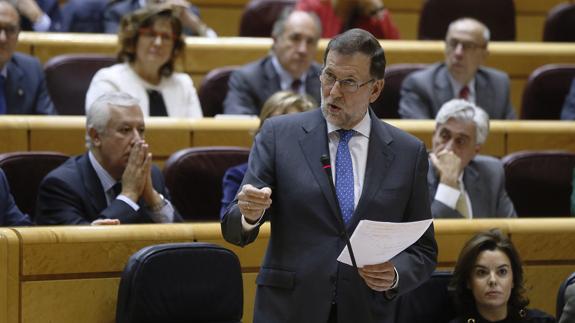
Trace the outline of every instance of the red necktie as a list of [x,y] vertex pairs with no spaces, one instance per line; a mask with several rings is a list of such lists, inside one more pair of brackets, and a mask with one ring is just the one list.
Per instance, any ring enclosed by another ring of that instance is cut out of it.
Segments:
[[302,84],[301,80],[300,79],[296,79],[292,82],[291,87],[291,89],[293,93],[299,94],[300,88]]
[[462,87],[459,93],[459,98],[462,99],[467,100],[469,96],[469,91],[470,93],[468,86],[463,86],[465,87]]

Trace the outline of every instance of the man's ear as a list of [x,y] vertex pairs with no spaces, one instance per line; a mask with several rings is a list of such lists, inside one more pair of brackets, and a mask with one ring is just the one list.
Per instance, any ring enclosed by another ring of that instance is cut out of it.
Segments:
[[384,87],[385,82],[384,79],[379,79],[381,80],[375,80],[372,89],[370,96],[370,103],[373,103],[379,96]]
[[88,134],[92,143],[93,146],[95,147],[99,147],[101,144],[101,134],[94,128],[89,128],[88,130]]

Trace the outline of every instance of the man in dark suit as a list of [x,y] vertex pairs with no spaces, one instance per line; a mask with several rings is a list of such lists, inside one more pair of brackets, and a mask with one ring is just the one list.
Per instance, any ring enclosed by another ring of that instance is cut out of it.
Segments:
[[[332,39],[326,50],[321,78],[322,102],[321,109],[267,119],[256,138],[250,154],[247,172],[237,197],[222,219],[222,232],[227,241],[242,246],[255,241],[263,221],[270,219],[272,235],[256,282],[258,286],[255,305],[254,322],[394,322],[396,302],[394,296],[412,290],[429,277],[436,264],[437,248],[432,225],[417,242],[386,263],[367,265],[358,269],[335,260],[346,244],[345,234],[351,235],[360,220],[403,222],[431,219],[426,178],[428,166],[426,148],[418,139],[377,119],[368,106],[378,98],[384,84],[385,55],[377,39],[363,29],[352,29]],[[328,155],[335,172],[335,199],[330,181],[322,166]],[[339,203],[342,216],[336,207]]]
[[282,90],[291,90],[300,94],[307,94],[319,102],[320,98],[319,74],[322,67],[313,62],[317,49],[317,43],[321,34],[321,28],[318,18],[313,14],[302,11],[284,11],[274,25],[272,32],[273,43],[270,54],[264,58],[246,65],[230,74],[229,89],[224,102],[224,114],[242,114],[259,115],[264,102],[273,94]]
[[481,66],[488,54],[489,31],[485,25],[473,18],[462,18],[451,23],[446,36],[445,53],[445,62],[435,64],[423,70],[415,72],[406,77],[402,85],[399,113],[401,118],[418,119],[433,119],[442,105],[453,98],[462,98],[481,106],[488,114],[491,119],[515,119],[515,114],[510,102],[509,85],[509,78],[505,73],[494,69]]
[[482,109],[465,100],[455,99],[444,104],[436,116],[436,127],[433,137],[433,151],[430,155],[430,166],[428,177],[432,214],[434,218],[476,218],[499,217],[517,217],[514,207],[505,189],[505,178],[503,166],[499,159],[478,154],[487,137],[489,130],[489,117]]
[[32,225],[31,221],[27,214],[22,213],[15,203],[14,199],[10,192],[10,188],[7,181],[4,171],[0,170],[0,226],[13,226],[28,225]]
[[38,59],[31,56],[15,52],[18,40],[19,30],[19,16],[14,7],[9,2],[0,1],[0,24],[2,32],[0,35],[0,114],[57,114],[48,93],[46,86],[42,67]]
[[86,120],[86,137],[90,150],[82,155],[71,158],[47,175],[39,186],[36,220],[38,224],[106,224],[110,221],[118,221],[122,223],[167,223],[182,220],[171,205],[161,172],[152,165],[152,157],[148,145],[143,138],[145,127],[143,114],[137,100],[126,93],[118,92],[111,92],[103,95],[95,101],[88,113]]

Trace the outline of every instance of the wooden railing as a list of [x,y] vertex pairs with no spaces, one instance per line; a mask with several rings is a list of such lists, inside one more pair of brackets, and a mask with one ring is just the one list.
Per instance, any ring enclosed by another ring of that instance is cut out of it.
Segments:
[[[239,120],[206,118],[198,119],[155,118],[147,118],[146,140],[150,143],[154,161],[161,165],[173,153],[182,148],[208,146],[235,146],[250,147],[259,123],[259,119]],[[75,116],[0,116],[0,135],[3,139],[0,143],[0,152],[27,151],[58,151],[72,156],[85,152],[85,117]],[[575,152],[575,127],[572,122],[558,121],[492,121],[489,136],[480,153],[501,157],[512,152],[524,150],[565,150]],[[434,126],[434,120],[385,120],[388,122],[420,138],[430,149]]]
[[[270,235],[269,224],[264,225],[256,242],[243,248],[230,245],[222,239],[219,223],[190,223],[184,224],[152,225],[126,225],[101,227],[77,226],[10,228],[0,228],[0,314],[0,323],[42,322],[77,323],[113,323],[114,319],[118,286],[122,270],[129,256],[144,246],[162,243],[190,241],[211,242],[231,249],[239,256],[243,272],[244,286],[244,322],[251,322],[255,293],[255,279]],[[523,258],[527,290],[532,306],[551,313],[555,313],[555,297],[559,285],[575,268],[575,219],[487,219],[483,220],[435,220],[435,227],[439,250],[438,269],[451,269],[455,263],[462,245],[476,232],[497,227],[508,233]]]

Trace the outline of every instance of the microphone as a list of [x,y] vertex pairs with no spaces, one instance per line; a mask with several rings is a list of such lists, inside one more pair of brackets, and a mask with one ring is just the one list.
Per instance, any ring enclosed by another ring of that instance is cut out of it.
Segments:
[[331,165],[329,156],[327,154],[323,154],[320,158],[321,164],[322,162],[322,167],[328,178],[330,184],[330,188],[334,199],[336,203],[336,216],[340,229],[344,236],[346,244],[353,266],[356,270],[358,269],[349,237],[344,223],[339,202],[334,184]]

